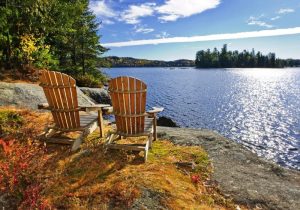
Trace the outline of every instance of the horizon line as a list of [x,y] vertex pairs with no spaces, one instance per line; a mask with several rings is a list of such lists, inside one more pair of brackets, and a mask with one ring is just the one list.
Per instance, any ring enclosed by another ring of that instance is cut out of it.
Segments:
[[234,33],[216,34],[196,36],[184,37],[175,37],[155,39],[136,40],[120,42],[116,42],[106,43],[102,44],[102,46],[107,47],[124,47],[133,46],[148,45],[152,45],[172,43],[197,42],[214,41],[224,40],[237,39],[253,38],[266,37],[278,36],[291,35],[300,34],[300,27],[293,27],[295,28],[278,29],[264,30],[258,31],[242,32]]

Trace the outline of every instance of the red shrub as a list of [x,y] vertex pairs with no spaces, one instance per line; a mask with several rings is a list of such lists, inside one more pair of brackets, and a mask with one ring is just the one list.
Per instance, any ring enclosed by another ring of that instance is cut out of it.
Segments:
[[22,204],[23,207],[28,207],[25,209],[33,209],[38,208],[41,203],[41,198],[39,194],[41,190],[41,186],[37,183],[40,183],[36,176],[48,159],[45,158],[45,148],[37,144],[28,143],[26,144],[21,144],[15,140],[5,141],[0,138],[0,193],[8,194],[10,198],[12,198]]

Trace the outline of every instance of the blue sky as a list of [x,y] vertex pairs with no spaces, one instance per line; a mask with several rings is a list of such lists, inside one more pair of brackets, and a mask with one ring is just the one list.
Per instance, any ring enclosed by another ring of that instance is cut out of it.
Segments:
[[[275,52],[278,57],[285,58],[300,58],[300,0],[161,0],[157,1],[127,0],[90,0],[90,7],[102,24],[98,31],[101,36],[101,44],[111,49],[104,56],[110,55],[163,60],[174,60],[183,58],[190,59],[194,59],[195,55],[198,50],[217,47],[221,48],[224,43],[228,44],[230,50],[250,50],[253,48],[264,53]],[[251,38],[245,38],[241,39],[241,37],[250,37],[243,32],[252,32]],[[274,36],[279,33],[283,35],[280,36]],[[211,35],[207,41],[207,35]],[[214,35],[219,35],[216,39]]]

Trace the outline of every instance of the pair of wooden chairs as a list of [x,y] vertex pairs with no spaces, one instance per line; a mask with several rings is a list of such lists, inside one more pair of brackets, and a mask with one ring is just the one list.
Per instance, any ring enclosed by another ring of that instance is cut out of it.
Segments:
[[[78,103],[76,85],[75,79],[65,74],[58,72],[41,70],[39,74],[39,78],[45,94],[48,104],[43,104],[39,105],[39,109],[46,109],[51,111],[54,122],[54,126],[48,126],[43,136],[47,142],[53,143],[72,144],[72,151],[77,150],[86,136],[91,133],[99,127],[100,129],[100,137],[103,137],[103,114],[114,113],[117,128],[115,132],[110,135],[106,144],[107,148],[129,150],[144,151],[144,159],[147,160],[148,149],[151,148],[152,141],[157,139],[156,128],[156,114],[164,109],[162,108],[156,108],[146,112],[146,95],[147,87],[145,83],[137,79],[129,77],[118,77],[111,80],[109,84],[109,90],[112,102],[113,111],[109,104],[97,104],[90,106],[80,107]],[[137,137],[144,136],[148,137],[145,144],[117,144],[116,140],[122,137]],[[80,136],[76,139],[56,138],[54,134],[65,132],[72,132],[74,131],[81,131]],[[99,114],[93,114],[96,110]]]

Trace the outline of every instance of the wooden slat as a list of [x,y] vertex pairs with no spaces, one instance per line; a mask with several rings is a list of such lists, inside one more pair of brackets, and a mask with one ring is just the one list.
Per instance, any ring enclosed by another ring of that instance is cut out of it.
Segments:
[[[59,92],[62,100],[62,106],[63,110],[69,110],[70,108],[73,109],[73,107],[69,106],[67,95],[65,89],[70,87],[66,87],[70,85],[68,81],[65,85],[63,78],[63,76],[62,74],[57,72],[56,75],[57,84],[60,86],[62,86],[66,85],[67,86],[64,88],[59,88]],[[72,128],[71,117],[71,116],[74,111],[70,111],[72,112],[66,112],[65,111],[64,116],[66,120],[66,128]]]
[[[146,111],[146,92],[142,92],[140,93],[141,95],[141,113],[145,113]],[[142,132],[144,132],[144,128],[145,116],[142,116],[141,119],[141,126]],[[141,85],[141,90],[145,90],[147,88],[146,84],[142,82]]]
[[[122,93],[116,93],[118,97],[118,99],[119,107],[118,105],[119,111],[120,113],[124,113],[124,102]],[[124,117],[119,117],[120,119],[119,126],[121,131],[125,133],[126,133],[126,123]],[[118,90],[122,90],[122,78],[120,77],[116,79],[117,83],[117,88]]]
[[[112,91],[108,92],[110,93],[112,104],[114,111],[119,111],[119,107],[118,109],[119,105],[118,100],[117,93],[116,93]],[[112,80],[110,83],[110,87],[112,88],[116,88],[117,84],[116,86],[116,80]],[[118,128],[120,123],[119,121],[119,117],[117,116],[115,116],[115,120],[117,125]]]
[[[141,114],[141,93],[139,92],[140,93],[136,93],[136,114]],[[141,117],[136,117],[136,121],[137,133],[142,133],[141,124]],[[141,81],[137,80],[136,81],[136,90],[141,90]]]
[[[57,104],[57,100],[55,94],[54,89],[48,88],[50,97],[51,97],[52,101],[52,108],[57,108],[55,109],[59,108]],[[51,113],[55,113],[55,114],[57,118],[57,122],[54,122],[58,124],[58,127],[63,128],[63,125],[61,117],[59,114],[59,113],[51,111],[53,112]],[[51,84],[52,86],[52,83],[49,71],[45,71],[45,78],[47,82],[47,84]]]
[[130,137],[145,136],[149,136],[150,133],[153,133],[153,118],[145,118],[145,126],[144,131],[143,133],[129,134],[124,133],[122,132],[118,132],[117,130],[116,134],[123,136]]
[[108,144],[107,147],[111,149],[120,149],[127,150],[140,151],[144,151],[146,147],[146,144]]
[[88,114],[84,113],[86,114],[80,114],[80,123],[81,127],[84,127],[92,123],[93,122],[98,120],[98,115],[92,115]]
[[[43,87],[44,92],[50,108],[53,107],[53,100],[52,98],[48,87]],[[41,82],[42,83],[46,84],[48,82],[46,78],[46,71],[41,69],[39,78]],[[57,115],[55,114],[57,113],[52,112],[52,114],[55,124],[59,124]]]
[[[63,100],[61,95],[59,89],[55,88],[53,89],[52,89],[54,93],[56,100],[55,108],[58,109],[63,109],[63,104],[62,100]],[[56,74],[58,74],[58,72],[49,71],[49,75],[51,80],[51,85],[55,86],[59,86],[58,85],[56,77]],[[62,127],[66,129],[68,128],[66,118],[66,116],[64,112],[59,112],[58,114],[60,117],[62,123]]]
[[[72,85],[74,86],[70,88],[71,90],[72,95],[71,100],[72,98],[73,103],[72,103],[74,107],[72,108],[78,108],[77,89],[76,91],[76,81],[71,77],[69,77],[69,81],[70,85]],[[80,122],[79,111],[75,111],[74,114],[75,121],[75,125],[76,127],[80,127]]]
[[[130,93],[130,114],[135,115],[136,113],[136,93]],[[137,131],[136,126],[136,117],[132,117],[131,120],[131,132],[132,130],[131,134],[136,134]],[[130,90],[132,90],[136,91],[136,80],[133,78],[129,78],[129,86]]]
[[[128,82],[127,77],[121,77],[121,92],[120,90],[121,97],[123,102],[121,106],[123,110],[120,112],[126,115],[127,111],[128,103],[128,99],[126,94],[124,94],[124,90],[125,92],[127,87]],[[129,133],[128,128],[129,124],[128,117],[122,116],[123,122],[123,130],[125,133]]]
[[[123,92],[124,103],[125,115],[130,115],[131,110],[130,105],[130,93],[128,93],[129,89],[129,79],[128,77],[124,77],[123,80],[123,88],[124,94]],[[131,117],[129,117],[125,116],[126,128],[126,133],[132,134],[131,123]]]
[[[70,108],[73,108],[74,110],[75,106],[73,102],[72,96],[71,89],[70,87],[66,88],[65,87],[66,100],[68,104],[69,109]],[[76,128],[77,125],[76,122],[75,112],[71,112],[70,114],[69,112],[69,116],[70,120],[69,119],[70,124],[69,128]],[[70,86],[69,76],[65,74],[62,74],[62,80],[63,80],[65,85],[69,85]]]

